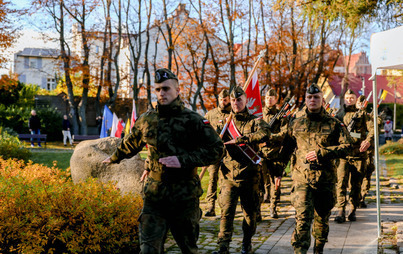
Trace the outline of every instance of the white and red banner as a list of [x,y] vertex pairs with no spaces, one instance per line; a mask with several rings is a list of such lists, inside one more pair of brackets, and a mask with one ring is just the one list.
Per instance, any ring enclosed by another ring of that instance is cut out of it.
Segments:
[[260,118],[261,117],[263,116],[262,107],[258,78],[257,72],[255,72],[250,82],[245,91],[245,92],[247,96],[247,106],[249,110],[250,113]]
[[130,131],[133,126],[137,118],[136,109],[135,99],[134,101],[133,99],[133,104],[131,118],[130,129]]
[[[236,146],[244,153],[245,157],[246,155],[254,164],[258,164],[261,162],[261,158],[259,156],[249,145],[245,144],[241,144]],[[232,118],[228,126],[228,131],[232,138],[235,139],[241,136],[240,132],[239,132],[234,123]]]
[[124,127],[120,121],[115,113],[113,113],[113,119],[111,133],[110,137],[119,137],[120,139],[121,135],[122,131],[123,131]]

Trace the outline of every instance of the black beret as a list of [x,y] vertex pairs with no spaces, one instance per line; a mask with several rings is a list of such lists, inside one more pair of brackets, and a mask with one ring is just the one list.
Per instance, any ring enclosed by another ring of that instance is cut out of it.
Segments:
[[277,96],[277,94],[275,90],[276,89],[269,89],[266,95],[267,96]]
[[358,102],[364,102],[365,100],[365,96],[364,95],[360,95],[358,98]]
[[232,91],[230,95],[231,98],[238,98],[242,96],[242,95],[246,95],[246,94],[242,88],[238,86],[236,87],[232,90]]
[[352,94],[356,95],[354,91],[350,89],[348,89],[345,94]]
[[178,81],[178,80],[177,76],[168,69],[164,68],[163,68],[156,70],[155,75],[155,83],[161,83],[169,79],[174,79]]
[[316,84],[314,83],[312,84],[307,88],[306,93],[311,94],[322,93],[322,92],[321,88]]
[[222,98],[229,97],[229,93],[227,89],[223,89],[219,94],[219,97]]

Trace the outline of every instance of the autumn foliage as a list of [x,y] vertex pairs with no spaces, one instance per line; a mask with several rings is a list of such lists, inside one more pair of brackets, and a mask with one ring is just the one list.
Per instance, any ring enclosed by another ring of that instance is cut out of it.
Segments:
[[81,184],[74,185],[71,180],[69,171],[63,171],[55,167],[50,168],[30,162],[26,164],[22,161],[11,159],[5,160],[0,156],[0,253],[7,253],[135,253],[138,249],[138,218],[143,204],[139,196],[123,195],[111,184],[102,184],[93,179]]

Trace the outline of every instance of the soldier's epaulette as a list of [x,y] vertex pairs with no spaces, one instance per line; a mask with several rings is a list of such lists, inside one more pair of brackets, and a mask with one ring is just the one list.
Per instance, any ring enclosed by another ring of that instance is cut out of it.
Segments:
[[144,116],[147,116],[151,114],[156,112],[157,111],[153,108],[151,108],[147,110],[144,114]]

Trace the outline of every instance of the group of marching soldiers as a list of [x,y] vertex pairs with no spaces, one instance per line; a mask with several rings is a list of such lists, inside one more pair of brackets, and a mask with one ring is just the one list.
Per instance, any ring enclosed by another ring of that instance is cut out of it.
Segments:
[[[169,69],[158,69],[155,74],[155,85],[154,92],[157,98],[157,106],[143,114],[136,121],[129,135],[125,136],[121,144],[112,155],[104,160],[103,164],[116,163],[135,155],[147,146],[147,156],[145,169],[141,179],[145,181],[143,192],[143,206],[139,221],[140,247],[141,253],[163,253],[165,239],[169,230],[183,253],[198,253],[199,221],[202,215],[199,199],[203,192],[200,180],[204,174],[198,175],[196,167],[204,167],[202,172],[208,168],[210,179],[207,195],[208,209],[204,216],[215,216],[215,207],[217,184],[221,188],[218,198],[221,214],[217,253],[229,253],[237,204],[240,199],[243,215],[243,230],[242,253],[253,253],[252,238],[255,233],[257,222],[261,220],[260,209],[262,202],[270,202],[270,217],[278,218],[277,208],[281,192],[280,181],[286,166],[290,163],[292,179],[291,202],[295,209],[296,226],[291,241],[295,253],[306,253],[310,246],[311,224],[312,234],[315,239],[314,253],[322,253],[329,233],[329,217],[337,199],[338,213],[335,220],[340,223],[346,221],[347,188],[351,185],[349,196],[351,208],[347,217],[350,221],[356,221],[356,211],[359,206],[365,207],[364,199],[367,192],[372,171],[369,150],[373,142],[374,133],[370,115],[365,112],[366,101],[359,98],[350,90],[346,93],[345,104],[334,117],[328,110],[328,106],[324,106],[323,92],[315,83],[307,87],[305,97],[305,106],[297,112],[288,115],[293,99],[287,100],[281,108],[277,107],[278,96],[275,90],[269,90],[266,95],[262,118],[251,115],[247,107],[247,97],[242,87],[235,87],[231,91],[223,90],[219,95],[219,107],[208,112],[205,118],[186,108],[180,97],[179,79]],[[367,181],[361,188],[363,179]]]
[[[262,159],[259,164],[255,164],[248,154],[243,152],[239,147],[226,144],[227,153],[223,160],[208,167],[209,181],[206,198],[207,206],[204,216],[215,216],[215,203],[217,199],[217,186],[221,187],[218,202],[221,209],[220,231],[218,237],[219,250],[215,253],[228,253],[232,233],[236,207],[239,197],[244,215],[242,253],[252,253],[252,237],[256,229],[256,223],[262,220],[260,212],[261,202],[270,203],[269,213],[271,218],[278,218],[278,205],[280,201],[281,191],[280,183],[289,160],[293,182],[291,193],[292,203],[296,210],[296,227],[291,240],[295,253],[306,253],[310,245],[311,224],[313,219],[312,234],[315,238],[314,253],[323,253],[329,230],[329,219],[332,208],[337,204],[338,210],[335,219],[337,223],[344,223],[347,217],[349,221],[356,221],[356,209],[366,207],[365,198],[369,191],[371,175],[374,171],[373,160],[373,149],[369,149],[373,143],[374,127],[371,115],[365,112],[366,101],[364,96],[357,97],[351,89],[347,91],[344,98],[345,104],[335,113],[324,103],[322,90],[314,84],[307,88],[306,97],[306,104],[301,110],[293,112],[293,99],[285,99],[282,108],[278,104],[279,97],[273,88],[266,93],[262,119],[252,116],[246,107],[239,109],[237,105],[237,100],[246,99],[246,95],[241,88],[237,87],[230,93],[223,89],[219,95],[219,106],[205,115],[217,133],[221,133],[229,116],[233,113],[234,123],[240,134],[234,141],[240,145],[247,144],[257,151]],[[223,137],[224,142],[235,138],[229,130]],[[346,214],[347,196],[351,205],[348,216]],[[316,100],[321,105],[313,105],[309,99]],[[199,177],[203,177],[204,169]],[[346,194],[349,186],[349,195]]]

